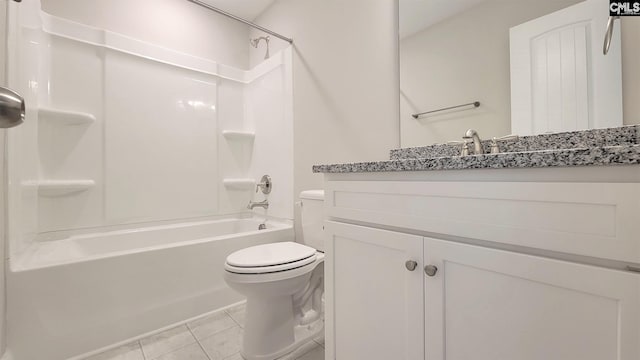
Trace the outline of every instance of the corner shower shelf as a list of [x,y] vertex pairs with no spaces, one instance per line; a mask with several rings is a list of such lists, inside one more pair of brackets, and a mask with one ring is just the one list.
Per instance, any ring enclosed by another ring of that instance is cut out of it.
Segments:
[[226,188],[230,190],[252,190],[255,185],[255,180],[250,178],[229,178],[227,179],[223,179],[223,183]]
[[48,108],[43,107],[38,109],[38,113],[39,119],[44,120],[62,125],[78,125],[89,124],[94,122],[97,120],[93,114],[80,112],[63,110]]
[[46,197],[55,197],[71,195],[81,192],[86,191],[95,186],[95,180],[40,180],[38,181],[31,181],[23,182],[23,187],[28,187],[37,188],[39,196]]
[[255,133],[253,132],[245,131],[223,130],[222,133],[224,137],[230,140],[248,141],[252,141],[255,137]]

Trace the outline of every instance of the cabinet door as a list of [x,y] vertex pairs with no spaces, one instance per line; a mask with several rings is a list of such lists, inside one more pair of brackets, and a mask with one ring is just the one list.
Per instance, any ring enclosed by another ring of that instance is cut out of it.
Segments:
[[438,269],[434,276],[426,276],[425,295],[425,351],[427,360],[500,360],[504,359],[531,360],[640,360],[640,276],[633,273],[468,245],[425,238],[424,257],[426,265],[435,265]]
[[[326,318],[327,326],[326,359],[349,360],[416,360],[424,358],[424,314],[423,296],[424,274],[422,270],[423,237],[333,222],[325,222],[326,238]],[[415,261],[413,272],[407,268],[406,261]]]

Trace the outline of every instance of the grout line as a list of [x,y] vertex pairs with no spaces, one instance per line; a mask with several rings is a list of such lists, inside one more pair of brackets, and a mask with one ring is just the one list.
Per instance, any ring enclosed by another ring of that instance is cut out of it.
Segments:
[[139,348],[141,354],[143,355],[143,359],[146,360],[147,360],[147,358],[142,347],[142,345],[140,341],[139,340],[137,341],[136,342]]
[[[147,358],[145,355],[145,360],[154,360],[166,355],[170,354],[177,351],[185,348],[194,344],[196,342],[193,342],[188,344],[171,350],[165,353],[160,354],[153,358]],[[206,355],[206,350],[205,353]],[[196,341],[197,343],[197,340]]]
[[[232,322],[235,324],[228,327],[220,329],[204,337],[208,338],[219,333],[230,329],[236,327],[242,328],[234,318],[225,311],[222,311],[222,313],[232,320]],[[187,323],[185,324],[196,340],[199,340],[193,331],[189,324],[191,323]]]
[[224,358],[222,359],[224,360],[229,359],[237,355],[240,355],[241,359],[244,359],[240,353],[241,352],[236,352],[238,353],[235,353]]
[[200,342],[200,340],[196,337],[191,328],[187,325],[187,328],[193,337],[196,341],[196,342],[203,352],[208,360],[212,360],[211,358]]
[[[160,354],[153,358],[149,358],[144,352],[144,349],[142,348],[141,341],[142,340],[146,339],[145,337],[137,342],[141,344],[140,345],[143,350],[143,355],[145,358],[145,360],[154,360],[160,357],[174,352],[185,348],[197,342],[198,342],[197,338],[195,337],[189,328],[186,324],[178,326],[176,328],[178,327],[185,326],[188,330],[194,340],[194,341],[179,347],[171,350],[165,353]],[[150,337],[154,336],[153,334],[152,336],[148,336]],[[206,350],[205,353],[206,355]]]
[[145,353],[144,348],[142,345],[141,341],[142,339],[138,340],[137,341],[138,345],[139,344],[141,352],[142,352],[143,356],[144,359],[146,360],[150,360],[152,359],[148,358],[147,354]]
[[234,318],[227,310],[224,310],[224,311],[237,325],[238,326],[242,329],[244,330],[244,329],[243,325],[239,323],[239,321]]

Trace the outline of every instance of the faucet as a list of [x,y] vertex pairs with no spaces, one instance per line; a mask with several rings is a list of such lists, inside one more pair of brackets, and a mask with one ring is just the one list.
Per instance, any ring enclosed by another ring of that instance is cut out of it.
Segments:
[[474,144],[474,155],[482,154],[484,153],[482,143],[477,131],[476,131],[472,129],[468,129],[463,137],[464,140],[472,139]]
[[256,207],[261,207],[265,209],[268,209],[269,205],[268,200],[265,199],[265,200],[258,202],[249,201],[247,208],[251,210],[255,208]]

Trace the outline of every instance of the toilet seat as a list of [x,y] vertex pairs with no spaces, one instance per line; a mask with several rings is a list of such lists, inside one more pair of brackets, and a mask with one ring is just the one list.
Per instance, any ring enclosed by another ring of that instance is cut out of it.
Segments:
[[237,251],[228,256],[225,265],[225,270],[229,272],[241,274],[261,274],[279,272],[295,269],[312,263],[316,261],[316,249],[298,243],[290,242],[274,243],[254,246]]

